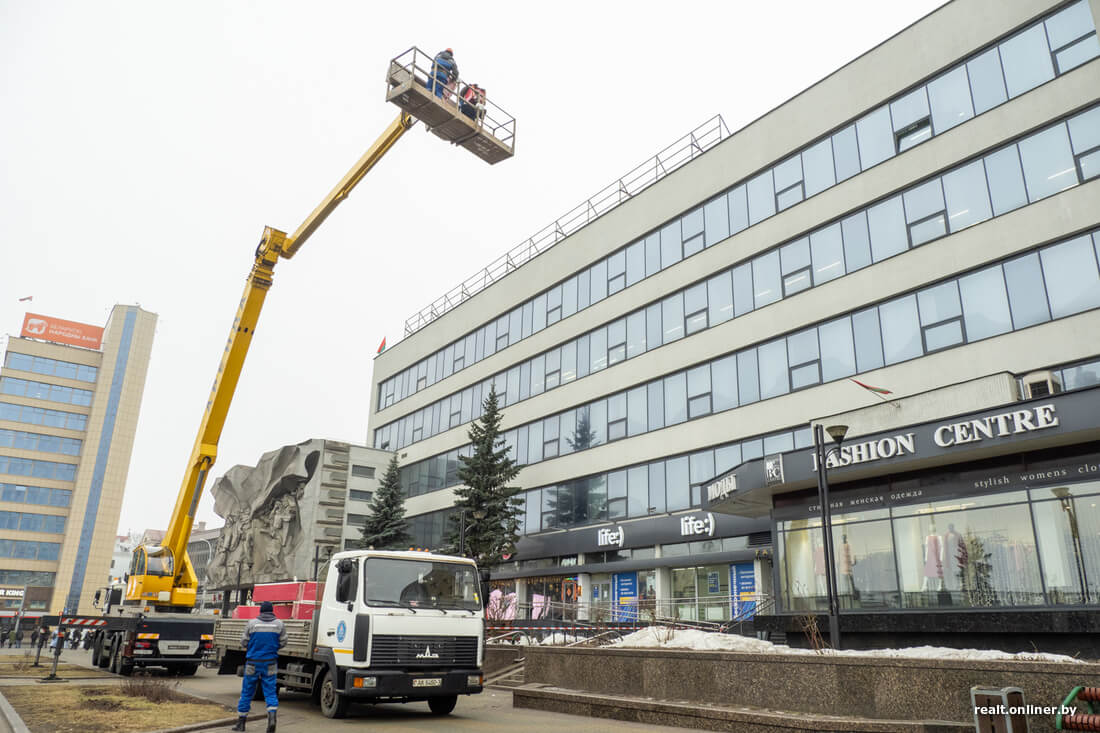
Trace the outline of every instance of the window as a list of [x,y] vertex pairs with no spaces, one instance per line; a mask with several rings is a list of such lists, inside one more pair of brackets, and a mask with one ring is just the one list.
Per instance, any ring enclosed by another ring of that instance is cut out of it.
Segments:
[[1068,123],[1070,137],[1079,175],[1082,181],[1089,180],[1100,175],[1100,108],[1095,108],[1089,111],[1070,119]]
[[1005,282],[1001,267],[996,266],[959,278],[959,285],[967,339],[972,341],[1007,332],[1012,329],[1012,324]]
[[905,251],[908,247],[907,229],[901,196],[897,196],[871,207],[867,211],[867,216],[873,260],[877,262]]
[[759,308],[779,300],[782,296],[780,281],[780,273],[779,252],[773,251],[752,260],[752,278],[754,289],[754,299],[755,307]]
[[813,275],[813,284],[818,285],[841,276],[845,274],[845,268],[841,225],[836,223],[809,235]]
[[1039,23],[1030,28],[1003,42],[999,47],[1009,97],[1013,98],[1055,77],[1044,29]]
[[924,351],[929,353],[962,343],[965,339],[957,282],[952,281],[918,292],[918,299]]
[[680,230],[680,221],[675,221],[660,230],[660,238],[661,260],[662,269],[667,268],[678,262],[682,259],[682,242]]
[[709,414],[711,410],[711,378],[709,365],[703,365],[687,371],[687,392],[688,418],[691,419]]
[[686,336],[708,328],[708,308],[706,283],[701,283],[684,290],[684,310],[686,314],[685,322]]
[[916,246],[940,237],[947,233],[947,223],[943,193],[940,180],[935,179],[907,191],[903,196],[910,242]]
[[893,127],[896,152],[900,153],[932,137],[931,115],[929,109],[928,95],[925,87],[921,87],[889,105]]
[[372,492],[352,489],[349,492],[349,498],[358,501],[369,502],[373,496]]
[[886,364],[892,364],[921,355],[921,336],[915,296],[911,295],[884,304],[878,307],[881,323],[881,334],[883,350]]
[[1063,124],[1053,128],[1039,132],[1020,141],[1019,147],[1025,182],[1029,199],[1033,202],[1054,194],[1077,184],[1076,168],[1066,128]]
[[809,329],[787,338],[787,348],[789,364],[789,374],[791,389],[795,390],[820,383],[822,378],[817,329]]
[[1087,235],[1041,250],[1042,265],[1052,316],[1057,319],[1081,311],[1100,306],[1100,283],[1098,279],[1096,255],[1091,244],[1090,237]]
[[821,381],[828,382],[857,373],[852,325],[850,318],[842,318],[822,325],[818,328],[820,347],[820,359]]
[[894,137],[891,129],[890,116],[888,107],[884,106],[866,115],[856,123],[856,129],[858,140],[860,161],[864,170],[869,168],[895,155]]
[[684,312],[683,297],[681,293],[677,293],[662,301],[662,314],[663,336],[662,343],[667,344],[684,337]]
[[805,192],[803,184],[803,175],[801,155],[795,155],[775,167],[773,171],[775,191],[775,211],[781,211],[802,201],[805,197]]
[[979,160],[943,175],[943,195],[946,200],[947,223],[952,233],[993,217],[983,163]]
[[747,185],[749,217],[749,224],[753,225],[775,214],[775,202],[772,169],[765,172],[750,180]]
[[713,408],[716,412],[737,407],[737,363],[736,356],[731,355],[713,362],[711,366],[711,379]]
[[684,422],[687,418],[687,405],[686,376],[683,372],[666,377],[663,381],[664,387],[664,425],[669,426]]
[[732,283],[731,271],[725,271],[707,281],[706,285],[707,291],[706,298],[708,310],[707,317],[708,324],[712,326],[717,325],[733,318],[734,314]]
[[813,284],[811,277],[811,261],[809,239],[805,237],[780,248],[781,269],[783,280],[783,296],[787,297],[803,290],[810,288]]
[[761,400],[787,393],[790,389],[785,338],[757,347],[759,362],[761,393]]
[[832,145],[830,139],[825,139],[807,149],[802,152],[803,185],[805,197],[810,197],[836,184],[836,177],[833,158]]
[[929,83],[928,88],[932,123],[935,133],[939,134],[974,117],[974,111],[966,68],[961,66],[950,71]]

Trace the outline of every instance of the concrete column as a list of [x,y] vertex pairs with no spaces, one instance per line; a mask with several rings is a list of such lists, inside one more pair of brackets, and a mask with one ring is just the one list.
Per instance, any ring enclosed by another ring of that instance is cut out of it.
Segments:
[[586,621],[589,619],[589,606],[592,600],[591,597],[592,587],[591,574],[587,573],[578,573],[577,578],[578,587],[577,602],[577,620]]
[[530,617],[530,612],[523,607],[528,603],[527,594],[527,583],[525,578],[517,578],[515,582],[516,586],[517,609],[516,616],[517,619],[525,619]]
[[671,569],[666,567],[656,568],[656,595],[657,601],[656,616],[667,616],[671,615],[672,588],[671,575]]

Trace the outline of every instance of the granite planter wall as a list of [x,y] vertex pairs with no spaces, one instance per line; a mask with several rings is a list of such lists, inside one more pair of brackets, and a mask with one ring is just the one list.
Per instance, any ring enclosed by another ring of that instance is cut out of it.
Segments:
[[[1029,705],[1058,706],[1072,688],[1081,684],[1100,685],[1100,663],[1065,664],[1022,661],[1003,662],[895,659],[808,655],[772,655],[681,650],[529,647],[526,651],[526,682],[589,692],[756,707],[831,715],[850,715],[876,719],[973,721],[970,699],[971,686],[1020,687]],[[1054,716],[1031,716],[1030,723],[1032,732],[1054,730]]]

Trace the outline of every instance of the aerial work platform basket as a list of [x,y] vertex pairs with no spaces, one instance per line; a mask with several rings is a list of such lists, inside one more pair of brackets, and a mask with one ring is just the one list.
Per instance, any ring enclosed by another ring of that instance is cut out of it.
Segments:
[[447,75],[437,72],[433,57],[414,47],[391,60],[387,74],[387,101],[393,102],[405,112],[423,123],[434,134],[442,139],[464,148],[491,164],[510,158],[514,154],[515,119],[491,101],[485,93],[475,94],[468,100],[460,98],[467,85],[460,79],[441,81]]

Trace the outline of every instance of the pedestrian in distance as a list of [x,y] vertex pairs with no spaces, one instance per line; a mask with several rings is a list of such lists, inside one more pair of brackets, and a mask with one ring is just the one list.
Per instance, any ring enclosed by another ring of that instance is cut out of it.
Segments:
[[24,633],[21,627],[16,627],[14,632],[15,646],[17,648],[21,648],[24,637]]
[[31,642],[32,648],[36,647],[40,633],[37,627],[32,631],[31,638]]
[[457,81],[459,73],[451,48],[447,48],[434,56],[432,68],[427,84],[428,89],[438,98],[443,99],[444,95]]
[[14,647],[16,638],[16,632],[13,627],[8,633],[8,647]]
[[268,718],[267,733],[275,733],[278,702],[276,691],[277,683],[278,651],[286,644],[286,630],[283,621],[275,617],[272,602],[265,601],[261,604],[259,617],[250,619],[241,637],[241,645],[246,651],[241,695],[238,707],[238,721],[232,730],[244,731],[247,717],[258,684],[262,687]]
[[49,637],[49,630],[47,626],[43,626],[39,629],[38,642],[38,647],[45,647],[46,644]]

